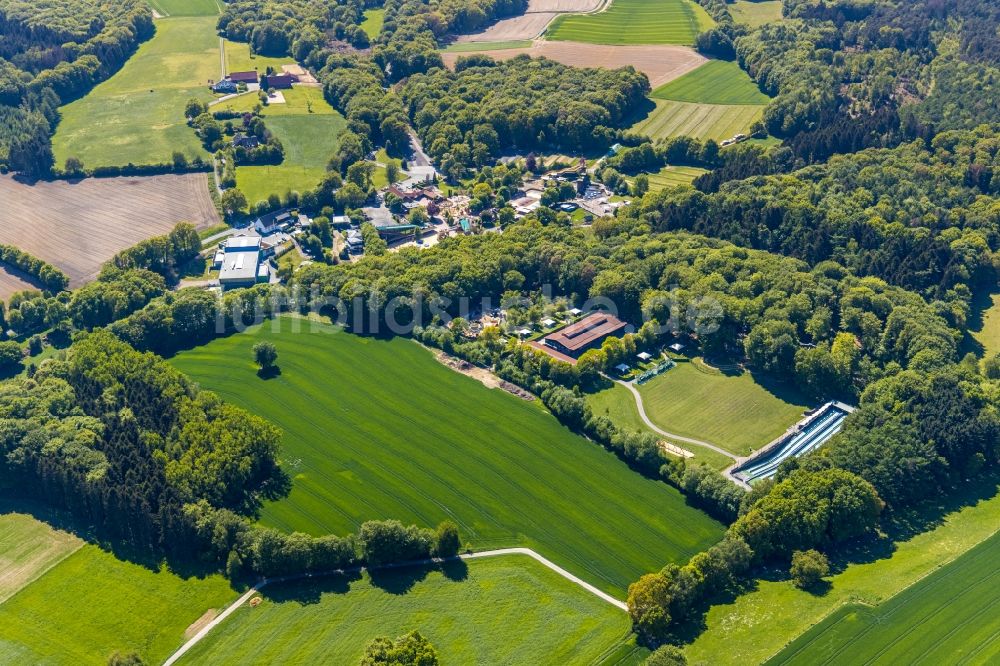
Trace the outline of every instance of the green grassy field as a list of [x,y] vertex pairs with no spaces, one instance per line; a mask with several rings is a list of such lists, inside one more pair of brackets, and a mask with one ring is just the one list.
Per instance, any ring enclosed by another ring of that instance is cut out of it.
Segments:
[[711,60],[694,70],[654,90],[650,96],[657,99],[704,104],[733,105],[766,105],[771,99],[762,93],[746,72],[739,67],[737,63],[718,60]]
[[70,534],[53,528],[29,515],[5,510],[0,515],[0,604],[28,585],[83,545],[81,540]]
[[[325,101],[320,88],[297,86],[283,92],[286,104],[269,104],[263,111],[266,126],[278,137],[285,149],[285,156],[282,164],[259,166],[238,166],[237,171],[237,186],[247,197],[251,203],[265,199],[272,193],[282,195],[291,190],[302,192],[314,188],[326,172],[326,166],[339,144],[338,136],[346,125],[346,120]],[[228,108],[247,111],[259,102],[255,95],[244,95],[224,104]]]
[[773,440],[799,419],[809,402],[787,386],[763,384],[749,372],[728,375],[706,368],[696,359],[690,362],[680,361],[677,366],[643,385],[637,387],[642,396],[647,416],[662,429],[682,435],[705,440],[740,455],[745,455]]
[[587,15],[563,15],[556,18],[545,33],[547,39],[614,45],[669,44],[693,45],[698,34],[713,26],[714,22],[704,9],[690,0],[613,0],[605,11]]
[[991,294],[982,298],[987,299],[987,307],[982,312],[981,319],[974,326],[970,326],[970,334],[980,347],[984,358],[988,358],[1000,352],[1000,294]]
[[[686,504],[681,494],[663,483],[641,477],[604,449],[569,432],[535,403],[528,403],[500,390],[493,390],[436,362],[430,352],[406,339],[379,340],[347,334],[336,328],[285,316],[245,334],[231,336],[179,355],[172,362],[206,388],[278,424],[283,430],[281,464],[294,480],[290,496],[264,506],[261,519],[267,525],[315,534],[352,532],[363,520],[394,518],[430,527],[447,517],[455,521],[467,546],[477,549],[523,545],[533,548],[591,583],[623,598],[626,586],[640,574],[688,557],[720,538],[721,525]],[[272,340],[278,348],[281,375],[267,381],[257,378],[249,349],[260,339]]]
[[214,16],[220,13],[219,3],[215,0],[147,0],[147,2],[156,12],[162,16],[170,16],[174,17],[183,16]]
[[364,19],[361,24],[361,27],[372,41],[377,37],[381,31],[384,20],[385,9],[367,9],[364,13]]
[[655,100],[655,108],[644,118],[635,123],[630,129],[648,136],[654,140],[682,135],[702,139],[713,139],[720,142],[739,133],[746,133],[754,121],[762,117],[764,105],[727,105],[701,104],[661,100]]
[[533,44],[532,40],[509,40],[511,41],[489,42],[474,42],[454,43],[442,50],[448,52],[456,52],[460,53],[521,48],[530,48]]
[[[798,589],[789,580],[759,580],[755,589],[729,602],[713,606],[705,618],[705,628],[685,650],[690,663],[710,663],[722,666],[738,666],[761,663],[782,650],[786,645],[844,605],[853,603],[880,604],[952,561],[997,532],[1000,521],[1000,496],[995,482],[986,480],[965,485],[968,505],[958,509],[945,510],[944,518],[931,514],[932,525],[929,530],[904,539],[891,546],[871,548],[872,555],[860,562],[850,564],[830,577],[830,588],[821,596]],[[845,659],[840,663],[859,663]]]
[[183,579],[166,571],[155,573],[141,566],[122,561],[92,545],[85,545],[0,605],[0,664],[85,664],[104,665],[113,651],[138,652],[146,663],[160,663],[184,641],[185,630],[210,609],[222,609],[238,596],[221,576]]
[[95,87],[88,95],[60,108],[62,118],[53,137],[53,149],[57,165],[62,165],[67,157],[74,156],[82,160],[86,167],[170,162],[173,151],[183,152],[189,159],[196,156],[209,157],[194,133],[186,124],[183,116],[185,100],[193,97],[208,101],[214,98],[207,86],[208,79],[218,80],[220,72],[219,40],[215,32],[215,15],[157,19],[155,36],[140,46],[136,54],[111,78]]
[[353,579],[337,577],[264,589],[264,602],[255,609],[245,604],[184,658],[186,664],[239,663],[358,663],[365,645],[377,635],[398,636],[417,628],[438,650],[443,664],[481,664],[596,663],[619,644],[630,639],[631,629],[627,614],[571,583],[526,556],[514,555],[450,564],[442,570],[423,568],[382,572]]
[[894,664],[936,663],[991,664],[1000,660],[1000,619],[995,611],[1000,602],[999,577],[1000,539],[999,533],[942,568],[877,607],[855,604],[844,606],[792,643],[767,664],[813,665],[841,663]]
[[[689,185],[697,177],[707,172],[707,170],[697,167],[677,166],[666,166],[658,172],[646,174],[649,181],[650,191],[656,192],[666,188],[673,187],[680,185]],[[627,179],[631,182],[635,179],[631,177]]]
[[728,5],[728,9],[736,22],[755,28],[769,22],[780,21],[782,17],[782,0],[765,0],[761,1],[737,0],[735,3]]
[[269,66],[279,73],[283,65],[295,63],[291,57],[273,57],[251,54],[248,43],[225,40],[224,46],[226,73],[255,70],[262,74],[266,71]]

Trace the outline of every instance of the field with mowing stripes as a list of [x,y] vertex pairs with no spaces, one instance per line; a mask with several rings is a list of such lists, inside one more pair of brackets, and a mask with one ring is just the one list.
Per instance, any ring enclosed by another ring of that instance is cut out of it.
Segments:
[[[183,579],[167,571],[154,572],[141,566],[123,561],[93,545],[82,545],[75,537],[56,532],[78,548],[0,605],[0,664],[105,664],[114,651],[138,653],[146,663],[160,663],[184,641],[185,630],[211,609],[222,609],[238,596],[221,576]],[[16,529],[20,538],[32,539],[39,548],[52,541],[51,528],[31,518],[27,529],[23,519],[11,520],[11,513],[0,517],[0,536],[5,536],[10,529]],[[18,544],[23,548],[32,544]]]
[[147,0],[147,3],[161,16],[213,16],[220,13],[219,3],[215,0]]
[[[337,577],[265,588],[261,605],[254,609],[245,604],[217,628],[179,663],[186,664],[226,664],[246,663],[357,664],[366,643],[379,634],[395,637],[416,628],[437,648],[444,664],[480,664],[601,663],[603,657],[631,639],[628,615],[549,570],[527,556],[513,555],[448,564],[442,569],[415,568],[349,577]],[[647,651],[636,648],[622,651],[638,660]]]
[[705,104],[730,105],[766,105],[771,99],[762,93],[747,73],[734,62],[711,60],[690,72],[654,90],[649,96],[656,99]]
[[773,665],[874,664],[995,664],[1000,658],[1000,616],[996,613],[1000,604],[1000,568],[996,565],[1000,554],[1000,533],[973,549],[953,562],[876,607],[854,604],[843,607],[792,643],[767,664]]
[[704,104],[659,100],[655,100],[655,108],[645,117],[632,126],[631,130],[648,136],[654,140],[682,135],[702,139],[712,139],[720,141],[730,138],[739,133],[746,133],[753,122],[761,118],[764,106],[750,105],[726,105]]
[[548,39],[619,45],[640,44],[672,44],[693,45],[697,35],[712,26],[714,22],[704,9],[690,0],[612,0],[611,4],[603,11],[587,15],[564,15],[555,19],[544,35]]
[[665,431],[708,441],[741,456],[770,442],[798,420],[809,406],[808,401],[786,386],[767,383],[748,372],[729,374],[705,367],[698,358],[688,362],[680,361],[677,366],[643,385],[637,387],[642,396],[647,417]]
[[[351,532],[367,519],[393,518],[430,527],[448,517],[457,523],[466,546],[477,549],[524,545],[534,549],[589,582],[624,600],[626,586],[640,574],[685,559],[719,539],[722,526],[687,504],[680,493],[663,483],[643,478],[602,448],[568,431],[538,405],[483,385],[438,363],[429,351],[406,339],[379,340],[347,334],[336,328],[292,317],[282,317],[243,334],[226,337],[178,355],[172,362],[205,388],[276,423],[284,430],[280,457],[294,484],[288,497],[265,505],[260,521],[274,527],[317,534]],[[267,381],[257,377],[250,347],[263,338],[276,343],[281,374]]]
[[[707,170],[696,167],[678,166],[666,166],[658,172],[646,174],[649,181],[650,191],[654,192],[679,185],[689,185],[697,177],[707,172]],[[630,181],[635,178],[629,178]]]

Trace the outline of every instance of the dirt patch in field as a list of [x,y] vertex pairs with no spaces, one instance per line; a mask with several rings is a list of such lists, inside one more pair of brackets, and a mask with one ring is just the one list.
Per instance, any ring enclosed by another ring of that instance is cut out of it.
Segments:
[[481,51],[473,53],[445,52],[441,54],[446,66],[453,68],[458,57],[482,54],[488,55],[498,60],[506,60],[525,53],[533,57],[545,57],[567,65],[578,67],[600,67],[613,69],[630,65],[647,75],[654,89],[702,65],[707,59],[688,47],[671,45],[617,46],[592,44],[564,41],[551,42],[538,40],[529,48],[521,48]]
[[62,269],[69,277],[73,288],[95,279],[103,263],[119,251],[150,237],[166,233],[178,222],[188,221],[200,229],[215,225],[220,221],[209,193],[207,175],[203,173],[127,178],[87,179],[79,181],[60,181],[25,184],[4,175],[0,180],[0,243],[14,245]]
[[530,0],[525,14],[498,21],[479,33],[458,36],[456,41],[460,43],[467,42],[486,42],[505,41],[535,38],[541,34],[555,17],[562,13],[578,13],[595,11],[603,4],[604,0]]
[[188,640],[192,638],[219,615],[217,609],[209,609],[197,620],[187,627],[184,633],[184,639]]
[[468,362],[449,355],[441,351],[435,351],[435,357],[441,363],[454,370],[479,381],[488,388],[493,389],[498,388],[530,402],[534,400],[534,395],[518,386],[500,378],[487,369],[476,366]]

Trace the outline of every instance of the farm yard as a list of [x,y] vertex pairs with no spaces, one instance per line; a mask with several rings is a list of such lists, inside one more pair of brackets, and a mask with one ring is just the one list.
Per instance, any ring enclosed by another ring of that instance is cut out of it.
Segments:
[[[185,629],[212,609],[222,609],[238,596],[221,576],[183,579],[167,571],[155,572],[136,564],[123,561],[93,545],[83,545],[74,537],[53,530],[35,519],[16,514],[0,515],[0,535],[15,534],[27,540],[20,547],[52,548],[53,538],[67,543],[71,553],[0,604],[0,625],[4,628],[0,648],[0,663],[104,664],[114,651],[136,652],[148,663],[160,662],[183,642]],[[2,558],[10,555],[11,551],[5,544]]]
[[[689,48],[668,45],[646,46],[613,46],[572,42],[535,41],[529,48],[507,47],[479,52],[499,60],[505,60],[524,54],[534,57],[545,57],[563,64],[578,67],[598,67],[613,69],[630,65],[647,75],[653,88],[660,86],[699,68],[707,59]],[[453,68],[458,58],[466,54],[460,51],[446,51],[441,54],[446,66]]]
[[599,8],[604,0],[529,0],[526,12],[522,15],[501,19],[478,33],[459,35],[456,39],[456,43],[477,42],[502,42],[512,40],[528,40],[538,37],[555,18],[563,13],[591,12]]
[[763,106],[747,105],[724,105],[655,100],[655,107],[631,127],[631,131],[646,135],[655,140],[677,136],[689,136],[700,139],[712,139],[718,142],[728,139],[739,133],[746,133],[754,122],[763,116]]
[[102,264],[116,253],[149,237],[169,232],[177,222],[188,221],[200,229],[218,224],[219,218],[209,193],[206,173],[129,178],[87,179],[76,182],[58,181],[23,184],[8,176],[0,176],[0,201],[5,202],[0,212],[0,243],[13,245],[55,265],[68,275],[74,288],[96,278]]
[[[183,153],[188,159],[208,156],[195,135],[186,125],[183,112],[185,103],[191,97],[207,101],[213,99],[206,83],[220,78],[219,39],[215,31],[216,15],[204,15],[157,19],[155,36],[141,45],[120,71],[81,98],[60,108],[62,118],[53,137],[53,150],[57,166],[61,166],[68,157],[77,157],[88,168],[134,164],[156,164],[170,162],[174,151]],[[166,8],[196,6],[188,2],[159,0]]]
[[770,22],[780,21],[782,17],[782,0],[764,0],[760,1],[748,0],[738,0],[728,5],[728,9],[736,22],[744,24],[751,28],[755,28]]
[[[278,165],[247,165],[236,168],[237,186],[247,197],[251,203],[267,199],[270,194],[284,195],[289,191],[305,191],[316,186],[325,174],[327,164],[338,148],[340,132],[347,126],[343,116],[334,110],[324,98],[321,87],[298,86],[282,91],[285,103],[271,104],[264,108],[263,115],[267,126],[281,142],[285,150],[284,160]],[[249,111],[259,101],[255,95],[245,95],[226,103],[226,108]]]
[[739,455],[746,455],[770,442],[798,420],[809,406],[808,401],[789,388],[768,383],[746,371],[726,373],[708,366],[698,357],[688,361],[680,360],[674,368],[636,388],[642,396],[647,416],[657,425],[667,431],[708,441]]
[[264,588],[260,607],[243,606],[194,647],[179,664],[230,663],[358,663],[365,645],[375,636],[398,636],[417,628],[439,650],[442,663],[479,664],[597,663],[606,655],[620,650],[639,658],[647,651],[628,647],[631,631],[627,614],[569,582],[525,555],[508,556],[451,563],[439,568],[411,568],[350,577],[334,577]]
[[545,34],[546,39],[617,45],[642,44],[670,44],[693,45],[698,34],[713,26],[714,22],[701,6],[690,0],[614,0],[603,10],[590,15],[560,16],[555,19]]
[[[430,352],[406,339],[379,340],[347,334],[334,327],[283,316],[248,333],[227,337],[178,355],[172,362],[205,388],[278,424],[284,432],[280,459],[294,482],[289,496],[264,506],[260,520],[266,525],[315,534],[351,532],[367,519],[397,518],[408,524],[433,525],[446,517],[455,521],[467,546],[473,549],[526,545],[603,590],[624,599],[626,585],[639,574],[685,558],[721,537],[721,525],[686,504],[681,494],[665,484],[642,477],[600,447],[568,431],[537,405],[485,386],[438,363]],[[267,381],[257,378],[249,348],[261,339],[272,341],[278,349],[281,374]]]

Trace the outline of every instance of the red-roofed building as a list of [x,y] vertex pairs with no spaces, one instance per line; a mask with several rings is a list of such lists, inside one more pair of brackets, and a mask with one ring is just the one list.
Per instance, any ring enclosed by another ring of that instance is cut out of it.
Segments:
[[258,82],[258,73],[255,71],[245,71],[241,72],[233,72],[228,75],[227,78],[235,83],[242,83],[249,84]]
[[289,74],[274,74],[266,77],[268,87],[272,89],[291,89],[293,83],[297,82],[297,77]]
[[607,337],[621,333],[628,325],[613,315],[599,312],[587,316],[579,321],[546,336],[541,341],[544,346],[556,352],[553,356],[562,360],[566,357],[577,358],[586,351],[600,346]]

